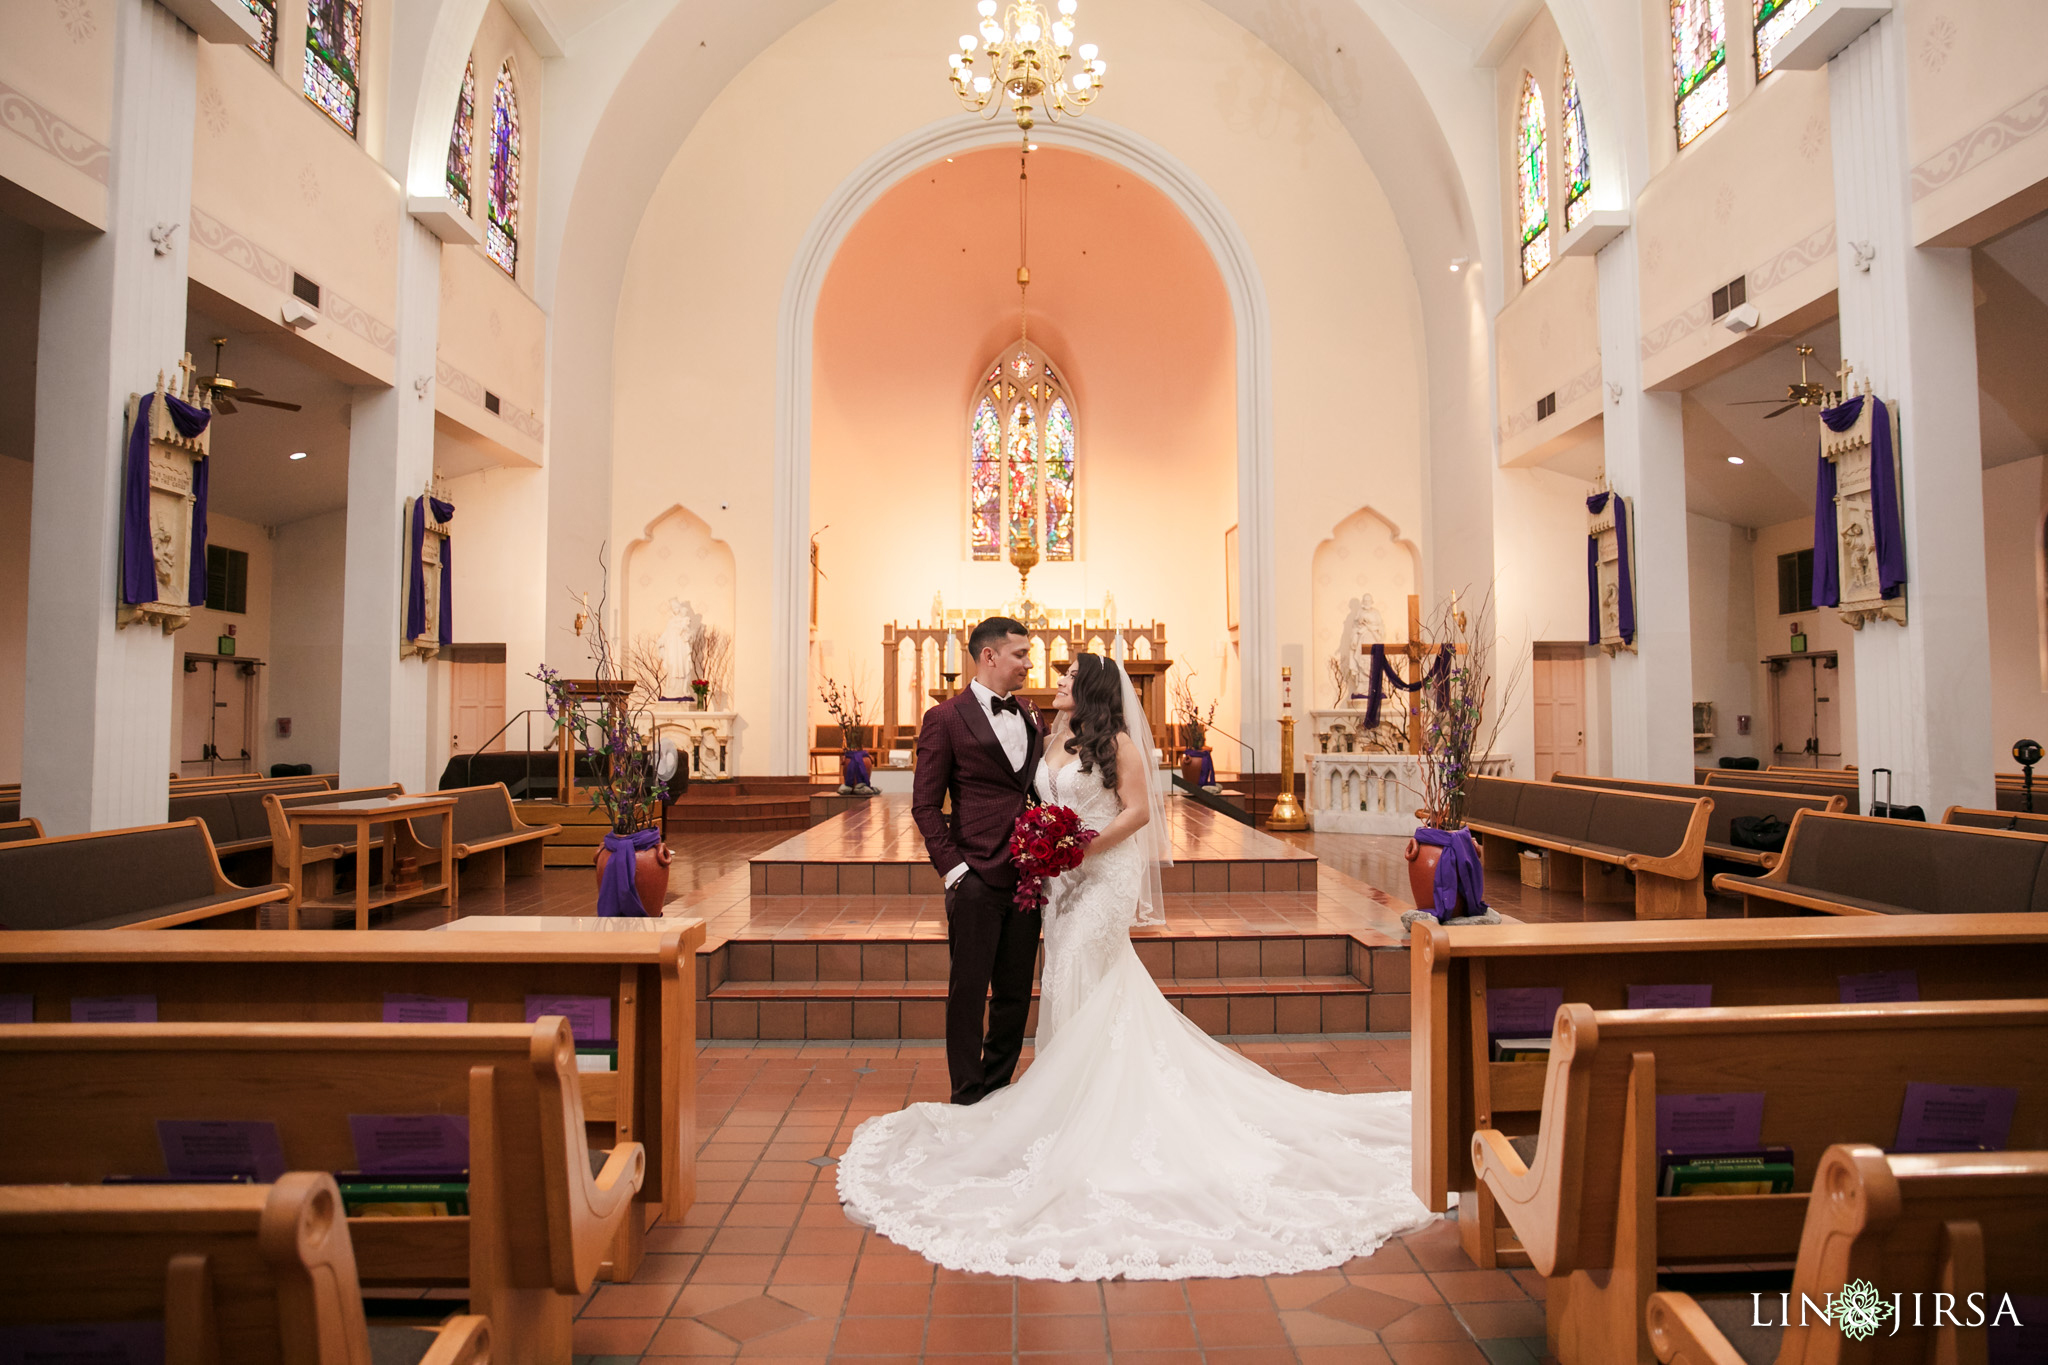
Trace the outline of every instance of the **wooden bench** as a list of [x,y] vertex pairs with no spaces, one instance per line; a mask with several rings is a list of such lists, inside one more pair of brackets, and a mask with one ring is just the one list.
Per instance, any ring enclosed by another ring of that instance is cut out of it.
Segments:
[[[402,784],[393,783],[380,786],[334,791],[319,791],[281,795],[265,793],[261,797],[272,850],[272,877],[289,885],[291,834],[282,811],[291,806],[404,795]],[[328,899],[334,897],[336,873],[343,859],[354,855],[354,829],[338,825],[308,825],[303,832],[304,893],[308,898]],[[371,870],[357,869],[356,875],[368,875]]]
[[[2048,1152],[1891,1155],[1871,1145],[1842,1145],[1828,1149],[1814,1178],[1788,1300],[1755,1302],[1750,1294],[1699,1295],[1660,1290],[1646,1305],[1649,1344],[1660,1361],[1705,1365],[1743,1365],[1752,1360],[1798,1365],[1847,1359],[1854,1350],[1825,1315],[1850,1281],[1878,1274],[1883,1297],[1903,1296],[1860,1359],[1938,1362],[1986,1361],[2003,1298],[2048,1293]],[[1937,1294],[1945,1294],[1954,1310],[1945,1323],[1935,1313]],[[1981,1310],[1972,1315],[1972,1294]]]
[[38,820],[31,818],[0,823],[0,843],[8,843],[43,839],[45,836]]
[[1795,816],[1784,854],[1775,868],[1760,876],[1721,874],[1714,879],[1715,889],[1744,896],[1745,914],[1813,912],[1835,915],[2038,913],[2048,909],[2048,836],[1807,811]]
[[[543,869],[544,841],[561,830],[561,825],[527,825],[518,818],[507,788],[501,782],[482,786],[441,790],[434,794],[458,799],[453,818],[454,855],[461,871],[470,872],[476,885],[486,887],[502,886],[508,875],[539,875]],[[410,822],[414,838],[424,847],[439,852],[439,819]]]
[[73,1353],[62,1360],[140,1358],[92,1354],[96,1328],[107,1329],[115,1342],[128,1340],[135,1326],[161,1338],[159,1359],[173,1363],[332,1365],[486,1365],[492,1355],[488,1323],[482,1316],[460,1315],[433,1329],[368,1326],[352,1246],[334,1179],[325,1173],[292,1172],[273,1185],[89,1186],[0,1186],[0,1335],[28,1327],[66,1325]]
[[565,1018],[547,1015],[535,1024],[39,1024],[0,1026],[0,1092],[8,1096],[8,1122],[0,1127],[0,1184],[97,1183],[111,1175],[164,1172],[157,1119],[257,1121],[274,1124],[287,1168],[322,1171],[357,1169],[350,1115],[459,1115],[468,1118],[468,1215],[350,1218],[348,1223],[363,1284],[406,1287],[467,1286],[472,1311],[490,1318],[498,1356],[535,1365],[571,1365],[571,1316],[633,1204],[646,1164],[641,1143],[622,1143],[605,1156],[588,1148],[570,1030]]
[[[1719,788],[1715,789],[1704,848],[1707,857],[1770,868],[1777,861],[1778,853],[1734,845],[1730,827],[1735,818],[1773,816],[1789,824],[1797,810],[1808,809],[1838,812],[1847,808],[1845,795],[1814,795]],[[1558,773],[1551,780],[1561,784],[1626,791],[1697,800],[1698,786]]]
[[192,792],[172,792],[168,804],[168,820],[199,818],[205,822],[217,852],[224,855],[269,850],[273,838],[263,801],[264,794],[284,796],[306,793],[331,794],[331,789],[323,779],[316,778],[264,779]]
[[1477,776],[1467,783],[1466,825],[1482,837],[1484,866],[1495,872],[1518,872],[1519,851],[1526,847],[1550,850],[1552,887],[1581,894],[1588,903],[1633,901],[1638,919],[1705,918],[1706,908],[1702,879],[1705,836],[1715,802],[1704,796],[1687,799]]
[[1411,992],[1412,1176],[1416,1197],[1440,1213],[1458,1193],[1458,1227],[1466,1254],[1481,1267],[1528,1265],[1528,1257],[1477,1180],[1469,1159],[1473,1133],[1490,1127],[1515,1137],[1535,1132],[1547,1069],[1543,1060],[1492,1061],[1488,1025],[1495,992],[1548,988],[1598,1009],[1625,1009],[1631,985],[1707,985],[1718,1007],[1837,1003],[1848,993],[1883,990],[1882,973],[1904,973],[1920,1000],[2048,998],[2048,922],[2031,915],[1967,915],[1896,919],[1815,917],[1691,922],[1412,927],[1409,960]]
[[2044,793],[2042,798],[2036,802],[2042,812],[2033,814],[2007,809],[1991,810],[1953,806],[1944,813],[1941,823],[1945,825],[2048,835],[2048,793]]
[[1714,794],[1731,789],[1772,792],[1783,794],[1842,795],[1847,811],[1852,814],[1860,812],[1860,788],[1855,780],[1842,781],[1831,778],[1804,778],[1788,775],[1726,770],[1714,770],[1707,775],[1704,784]]
[[[1845,1142],[1894,1145],[1909,1082],[2010,1087],[2018,1092],[2007,1145],[2014,1150],[2048,1149],[2048,1071],[2037,1063],[2048,1043],[2048,999],[1600,1012],[1576,1002],[1558,1010],[1539,1126],[1534,1138],[1513,1139],[1493,1128],[1474,1134],[1471,1160],[1547,1284],[1547,1337],[1561,1365],[1604,1365],[1651,1360],[1644,1314],[1659,1268],[1789,1261],[1797,1252],[1816,1169],[1827,1148]],[[1763,1092],[1761,1142],[1791,1148],[1794,1193],[1703,1198],[1658,1196],[1658,1097],[1731,1091]]]
[[196,818],[169,824],[0,844],[0,928],[16,930],[59,929],[159,929],[237,914],[252,924],[261,907],[287,898],[287,886],[243,887],[227,880],[203,823]]
[[657,1217],[679,1227],[695,1200],[696,1139],[697,954],[706,936],[703,921],[685,918],[638,933],[468,932],[455,934],[376,930],[342,936],[320,931],[225,931],[196,937],[116,932],[0,934],[0,995],[27,995],[37,1022],[67,1022],[73,998],[148,997],[160,1022],[290,1022],[375,1023],[408,997],[466,1002],[469,1023],[521,1023],[530,996],[596,996],[609,1003],[617,1070],[578,1072],[578,1087],[592,1142],[601,1148],[640,1141],[652,1155],[637,1197],[643,1216],[626,1221],[599,1274],[608,1280],[632,1279],[644,1256],[644,1229]]

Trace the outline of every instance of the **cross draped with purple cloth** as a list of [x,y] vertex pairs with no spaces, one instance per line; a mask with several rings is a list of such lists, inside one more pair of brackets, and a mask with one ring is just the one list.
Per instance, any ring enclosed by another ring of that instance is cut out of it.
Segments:
[[598,917],[650,917],[650,913],[640,902],[636,884],[637,852],[655,848],[660,843],[661,831],[648,828],[627,836],[611,832],[604,837],[603,846],[611,855],[600,880],[597,907]]
[[[157,394],[143,394],[137,405],[130,437],[125,471],[122,537],[122,602],[127,606],[159,601],[150,515],[149,448],[149,412]],[[195,462],[192,491],[193,505],[187,602],[195,607],[203,604],[206,596],[206,547],[209,462],[202,457]],[[187,439],[197,436],[207,428],[213,413],[169,394],[163,395],[175,429]]]
[[[1586,504],[1589,514],[1598,515],[1612,499],[1617,550],[1617,571],[1619,630],[1624,643],[1634,645],[1636,624],[1627,501],[1616,493],[1604,492],[1587,497]],[[1587,565],[1589,596],[1589,644],[1598,645],[1601,641],[1598,569],[1599,561],[1599,536],[1589,532]]]
[[1386,683],[1413,694],[1432,682],[1437,685],[1439,707],[1448,705],[1449,678],[1452,659],[1457,649],[1454,644],[1441,645],[1426,677],[1411,683],[1404,679],[1386,657],[1386,645],[1375,643],[1371,649],[1365,728],[1368,732],[1378,727]]
[[[453,504],[423,495],[414,502],[405,639],[416,640],[426,633],[426,613],[424,543],[431,505],[431,520],[443,524],[453,520]],[[452,537],[444,537],[440,551],[438,643],[447,644],[452,641]]]
[[[1871,497],[1880,594],[1886,601],[1896,597],[1906,581],[1903,530],[1888,408],[1872,394],[1871,455]],[[1814,525],[1813,599],[1816,606],[1838,606],[1840,602],[1835,463],[1823,454],[1819,457]],[[1847,431],[1861,415],[1865,398],[1860,395],[1821,412],[1822,422],[1833,432]]]
[[1434,873],[1432,905],[1423,907],[1440,921],[1455,916],[1476,916],[1485,913],[1483,869],[1478,848],[1468,829],[1445,830],[1423,827],[1415,830],[1413,837],[1418,844],[1439,848],[1442,852]]

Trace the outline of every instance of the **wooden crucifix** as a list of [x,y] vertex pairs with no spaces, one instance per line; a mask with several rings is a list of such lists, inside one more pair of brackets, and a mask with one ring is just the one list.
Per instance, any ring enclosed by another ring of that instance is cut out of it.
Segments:
[[[1386,642],[1383,646],[1391,664],[1396,656],[1404,656],[1406,665],[1406,680],[1411,684],[1419,684],[1442,646],[1425,641],[1419,595],[1410,594],[1408,598],[1408,639],[1404,642]],[[1408,753],[1422,753],[1421,693],[1419,689],[1406,694],[1406,707],[1408,715]],[[1465,654],[1470,651],[1464,643],[1454,643],[1452,647],[1455,654]],[[1361,647],[1369,656],[1371,647],[1367,645]],[[1454,596],[1453,613],[1457,614]]]

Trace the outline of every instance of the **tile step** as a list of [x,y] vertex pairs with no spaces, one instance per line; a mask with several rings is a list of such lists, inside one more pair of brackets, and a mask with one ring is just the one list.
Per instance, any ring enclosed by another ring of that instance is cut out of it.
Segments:
[[[1399,950],[1399,960],[1377,961],[1388,950],[1373,951],[1345,935],[1281,934],[1148,937],[1134,939],[1134,950],[1156,980],[1349,978],[1371,982],[1384,972],[1397,976],[1404,990],[1407,977],[1406,950]],[[856,938],[843,940],[734,939],[699,957],[699,990],[728,982],[801,985],[817,982],[944,980],[950,969],[949,951],[943,939]]]
[[[792,982],[725,981],[710,992],[712,1001],[740,1000],[901,999],[944,999],[949,988],[945,980],[901,980],[893,981],[814,981]],[[1252,995],[1329,995],[1370,993],[1368,987],[1353,976],[1316,977],[1154,978],[1158,988],[1169,997]]]
[[[945,1037],[945,1001],[942,983],[903,983],[928,988],[918,994],[822,997],[814,993],[794,998],[723,995],[723,990],[698,1003],[698,1037],[710,1039],[937,1039]],[[1401,1032],[1410,1028],[1408,995],[1382,995],[1359,989],[1321,993],[1245,992],[1218,994],[1167,994],[1167,999],[1192,1022],[1211,1035],[1315,1035],[1332,1033]],[[1036,1031],[1037,1004],[1034,1000],[1026,1034]]]

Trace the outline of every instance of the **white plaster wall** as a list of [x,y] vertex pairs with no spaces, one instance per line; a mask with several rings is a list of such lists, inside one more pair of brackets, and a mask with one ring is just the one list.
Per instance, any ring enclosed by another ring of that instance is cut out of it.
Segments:
[[0,457],[0,782],[19,783],[21,774],[25,697],[25,664],[32,463]]
[[[1716,708],[1715,743],[1697,754],[1698,765],[1712,767],[1721,757],[1762,755],[1768,746],[1758,708],[1755,562],[1745,529],[1693,513],[1688,517],[1687,546],[1690,574],[1691,654],[1695,702],[1712,702]],[[1750,736],[1738,735],[1737,715],[1752,716]]]
[[2017,768],[2009,753],[2014,740],[2027,737],[2048,744],[2048,694],[2042,670],[2042,594],[2039,568],[2044,495],[2044,459],[2037,457],[1984,471],[1984,492],[1988,601],[1991,645],[1992,733],[2000,772]]
[[[1584,481],[1548,470],[1503,468],[1494,475],[1497,650],[1497,688],[1517,666],[1523,671],[1520,686],[1502,714],[1497,751],[1513,755],[1517,776],[1534,778],[1533,710],[1529,703],[1530,661],[1536,642],[1583,642],[1587,632]],[[1596,686],[1603,671],[1594,652],[1586,665],[1588,709],[1585,717],[1588,771],[1607,772],[1606,709],[1596,704]]]
[[[541,541],[547,506],[546,472],[520,468],[491,468],[448,482],[455,506],[453,606],[455,639],[464,643],[503,643],[506,647],[506,716],[544,705],[542,690],[530,675],[547,654],[542,615],[533,607],[562,586],[548,583]],[[524,730],[518,739],[508,736],[506,748],[520,747]],[[545,745],[543,730],[536,725],[534,742]],[[438,723],[444,733],[450,720],[444,714]],[[445,690],[438,705],[447,710]]]
[[[272,588],[274,614],[271,646],[275,661],[268,672],[269,706],[265,717],[267,758],[272,763],[311,763],[316,773],[337,771],[340,757],[341,636],[347,513],[339,511],[277,527],[273,550]],[[274,720],[281,715],[293,719],[292,736],[278,737]]]

